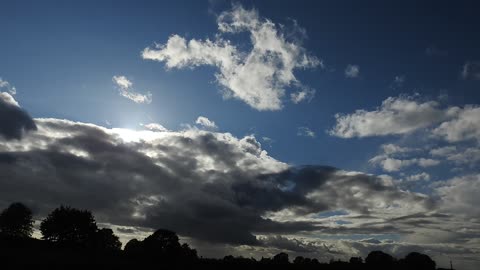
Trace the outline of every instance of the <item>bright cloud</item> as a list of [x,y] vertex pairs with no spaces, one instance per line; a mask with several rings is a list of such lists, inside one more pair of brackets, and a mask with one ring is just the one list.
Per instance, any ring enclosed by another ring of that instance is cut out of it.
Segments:
[[7,91],[9,94],[14,95],[15,95],[17,91],[16,88],[7,81],[3,80],[4,79],[0,78],[0,92],[3,91]]
[[133,87],[133,83],[124,76],[113,76],[112,80],[116,85],[121,96],[131,100],[136,103],[141,103],[150,104],[152,101],[152,95],[149,91],[145,94],[141,94],[134,91]]
[[407,134],[422,128],[428,127],[445,119],[451,113],[448,111],[444,111],[439,108],[439,103],[435,101],[430,101],[422,102],[413,97],[401,96],[399,97],[390,97],[383,101],[380,107],[372,111],[358,110],[351,114],[335,114],[336,124],[329,132],[331,135],[345,138],[392,135],[399,134]]
[[218,128],[214,121],[211,120],[206,117],[202,116],[199,116],[196,121],[195,123],[204,127],[213,129]]
[[[153,47],[146,47],[141,54],[144,59],[165,62],[167,68],[177,68],[194,67],[202,65],[210,65],[218,68],[219,72],[215,74],[217,82],[224,88],[224,98],[232,97],[243,101],[252,107],[260,111],[271,110],[280,110],[283,105],[283,98],[287,88],[292,87],[305,88],[292,72],[297,69],[313,68],[320,65],[320,61],[315,57],[308,54],[298,40],[288,40],[282,32],[281,27],[269,20],[261,18],[256,10],[247,10],[239,5],[234,5],[232,10],[221,13],[217,18],[218,28],[220,33],[215,40],[202,40],[192,39],[188,41],[179,35],[172,35],[165,44],[157,44]],[[243,32],[249,33],[253,49],[247,52],[241,51],[229,40],[224,38],[228,34],[237,34]],[[312,96],[312,91],[301,94],[303,90],[292,96],[292,100],[297,103]]]

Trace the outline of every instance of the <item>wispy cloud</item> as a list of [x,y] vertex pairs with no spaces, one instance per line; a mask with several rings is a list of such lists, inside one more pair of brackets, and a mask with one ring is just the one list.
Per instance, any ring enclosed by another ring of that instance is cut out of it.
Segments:
[[152,95],[149,91],[145,94],[141,94],[137,92],[133,89],[133,83],[124,76],[113,76],[112,80],[115,84],[117,87],[120,94],[120,95],[137,103],[142,104],[140,103],[150,104],[152,101]]
[[360,67],[357,65],[348,64],[346,68],[344,73],[347,78],[357,78],[359,76],[360,72]]
[[305,127],[299,127],[297,131],[297,135],[300,136],[310,137],[312,138],[316,137],[316,136],[315,132],[310,129],[311,128]]
[[[153,47],[144,48],[141,56],[146,59],[164,62],[168,68],[177,68],[194,67],[202,65],[210,65],[218,68],[219,72],[215,74],[217,81],[224,89],[223,93],[226,98],[232,97],[243,101],[252,107],[260,111],[271,110],[280,110],[283,106],[283,98],[288,87],[303,87],[293,73],[297,69],[313,68],[320,65],[321,61],[307,53],[297,38],[288,40],[281,27],[269,20],[261,18],[256,10],[247,10],[239,5],[234,5],[232,10],[221,13],[217,18],[218,28],[220,32],[213,41],[209,39],[203,40],[192,39],[188,41],[179,35],[172,35],[165,44],[158,44]],[[246,52],[238,50],[242,46],[235,46],[233,41],[224,38],[221,34],[236,34],[246,32],[251,35],[252,49]],[[297,103],[308,98],[312,91],[302,93],[298,93],[292,96],[292,100]]]
[[462,78],[466,80],[469,79],[476,80],[480,80],[480,62],[476,61],[467,61],[463,66],[461,73]]

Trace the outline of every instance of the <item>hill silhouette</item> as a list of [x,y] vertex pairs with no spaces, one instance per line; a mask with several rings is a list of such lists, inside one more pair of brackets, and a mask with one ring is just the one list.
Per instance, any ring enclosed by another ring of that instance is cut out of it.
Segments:
[[319,262],[316,258],[308,258],[300,256],[291,259],[288,254],[282,252],[270,258],[262,258],[258,260],[253,258],[235,257],[230,255],[220,259],[198,257],[196,250],[191,248],[185,243],[180,243],[179,238],[175,232],[167,229],[159,229],[143,240],[133,239],[128,242],[122,251],[120,242],[111,229],[98,228],[93,215],[90,211],[76,209],[66,206],[61,206],[50,213],[41,223],[40,230],[42,234],[42,239],[31,238],[33,219],[30,209],[19,203],[14,203],[0,214],[0,269],[158,269],[186,269],[190,268],[213,269],[297,269],[338,270],[342,269],[353,270],[382,269],[407,270],[436,270],[436,263],[427,255],[415,252],[409,253],[405,258],[397,259],[390,255],[381,251],[371,251],[365,259],[358,257],[353,257],[348,261],[333,260],[328,263]]

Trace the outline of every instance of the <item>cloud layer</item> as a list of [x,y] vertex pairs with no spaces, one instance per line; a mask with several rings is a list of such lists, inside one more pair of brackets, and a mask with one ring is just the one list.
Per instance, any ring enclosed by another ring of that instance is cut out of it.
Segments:
[[[224,97],[232,97],[243,101],[257,110],[278,110],[282,108],[286,88],[293,87],[304,88],[292,72],[296,69],[312,68],[320,65],[320,61],[315,57],[308,54],[302,46],[298,39],[288,40],[282,32],[282,28],[268,19],[261,18],[256,10],[247,10],[239,5],[234,5],[232,10],[221,13],[217,19],[218,27],[220,34],[213,41],[209,39],[203,40],[192,39],[188,41],[179,35],[172,35],[165,44],[157,44],[153,47],[148,47],[143,50],[142,57],[149,60],[164,62],[167,68],[178,68],[195,67],[203,65],[216,66],[220,71],[215,75],[218,83],[224,88]],[[243,32],[249,33],[252,46],[251,50],[246,52],[240,50],[229,40],[225,36]],[[303,89],[292,96],[292,100],[296,103],[309,98],[313,95],[313,91]]]

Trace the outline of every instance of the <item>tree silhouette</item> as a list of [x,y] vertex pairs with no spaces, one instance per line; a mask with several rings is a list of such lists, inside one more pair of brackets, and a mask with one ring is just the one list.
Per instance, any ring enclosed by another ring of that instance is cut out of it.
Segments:
[[404,267],[409,269],[434,270],[436,269],[436,263],[427,255],[416,252],[411,252],[402,260],[401,260]]
[[103,228],[98,230],[95,234],[95,248],[99,250],[112,251],[117,251],[121,249],[121,242],[120,242],[118,237],[114,234],[112,230],[107,228]]
[[271,261],[275,264],[289,264],[289,257],[287,253],[282,252],[277,254],[273,257],[273,261]]
[[31,210],[21,203],[13,203],[0,214],[0,228],[1,232],[7,235],[18,237],[30,237],[33,231],[33,223],[32,214]]
[[86,210],[80,210],[68,207],[61,206],[50,213],[41,223],[40,229],[44,239],[53,242],[75,245],[89,245],[95,238],[97,230],[97,225],[91,212]]
[[395,259],[390,255],[381,251],[373,251],[368,254],[368,255],[365,260],[366,264],[376,268],[383,268],[387,269],[391,267],[394,263]]

